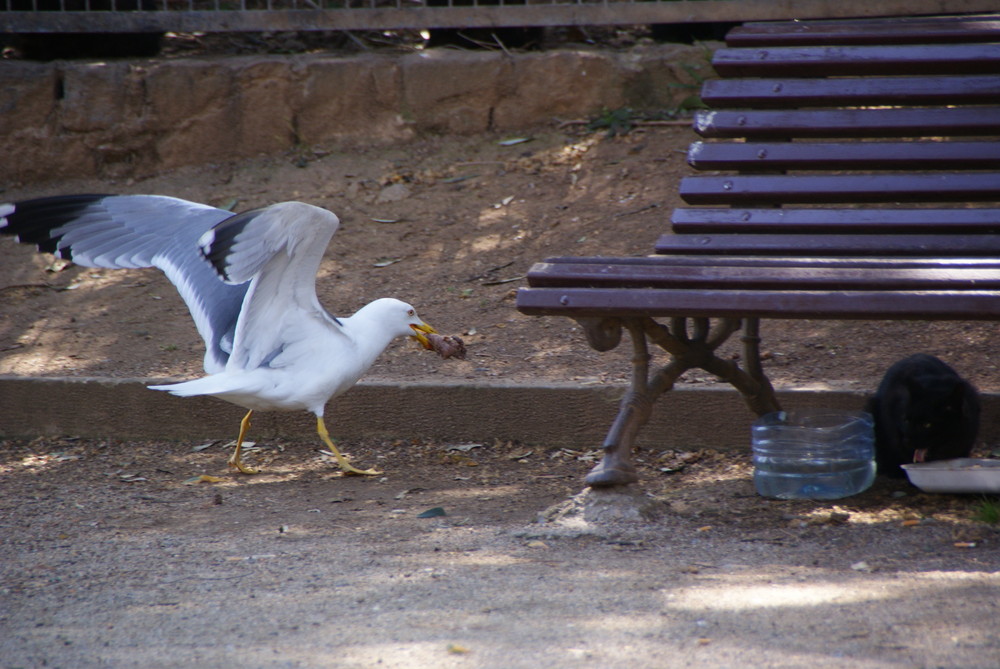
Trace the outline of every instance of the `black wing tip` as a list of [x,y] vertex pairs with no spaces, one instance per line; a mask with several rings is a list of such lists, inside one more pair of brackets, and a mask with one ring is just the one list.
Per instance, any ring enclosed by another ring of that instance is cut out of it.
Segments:
[[112,196],[107,194],[74,194],[37,198],[0,204],[0,234],[12,235],[20,243],[35,245],[40,252],[53,253],[64,259],[71,259],[71,249],[59,249],[60,235],[52,235],[52,231],[79,217],[83,211],[97,202]]
[[206,235],[210,234],[211,238],[202,238],[205,240],[199,246],[201,254],[208,260],[220,277],[226,281],[230,281],[228,259],[238,237],[246,227],[263,209],[258,208],[233,215],[216,224]]

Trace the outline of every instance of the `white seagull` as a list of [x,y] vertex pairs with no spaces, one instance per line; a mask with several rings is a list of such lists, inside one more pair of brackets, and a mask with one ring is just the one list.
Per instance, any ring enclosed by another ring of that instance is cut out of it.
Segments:
[[153,195],[69,195],[0,204],[0,233],[14,235],[17,240],[85,266],[107,268],[157,267],[165,273],[187,305],[206,347],[204,366],[208,376],[176,384],[148,386],[180,396],[211,395],[247,408],[229,466],[249,475],[258,471],[241,462],[241,447],[255,410],[309,410],[317,417],[317,432],[345,473],[374,475],[382,472],[354,468],[330,439],[323,417],[326,402],[352,387],[396,336],[413,336],[426,349],[432,348],[425,334],[435,333],[409,304],[390,298],[374,300],[346,319],[332,316],[319,304],[315,287],[316,274],[326,247],[340,224],[336,214],[302,202],[284,202],[238,214],[172,197]]

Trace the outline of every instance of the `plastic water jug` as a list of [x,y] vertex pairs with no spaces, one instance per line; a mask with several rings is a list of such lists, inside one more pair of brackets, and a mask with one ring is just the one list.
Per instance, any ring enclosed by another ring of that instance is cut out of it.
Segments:
[[760,495],[780,499],[836,499],[860,493],[870,487],[875,476],[873,417],[868,413],[814,409],[786,412],[774,412],[761,417],[752,425],[752,442],[755,488]]

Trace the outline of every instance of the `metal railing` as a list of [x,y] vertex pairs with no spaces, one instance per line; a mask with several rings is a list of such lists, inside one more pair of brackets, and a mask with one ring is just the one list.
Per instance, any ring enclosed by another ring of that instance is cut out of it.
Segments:
[[529,26],[620,25],[826,18],[989,12],[1000,9],[1000,0],[797,0],[793,3],[781,0],[0,0],[0,33],[111,32],[221,32],[355,30]]

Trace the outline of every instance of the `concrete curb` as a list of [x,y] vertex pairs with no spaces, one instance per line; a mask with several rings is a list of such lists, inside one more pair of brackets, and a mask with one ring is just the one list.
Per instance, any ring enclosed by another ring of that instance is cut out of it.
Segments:
[[[326,420],[334,437],[347,440],[366,438],[418,438],[445,441],[475,441],[512,440],[551,447],[598,448],[615,414],[625,386],[562,384],[526,385],[495,383],[394,383],[364,382],[330,404]],[[234,438],[243,410],[214,398],[178,398],[145,388],[155,379],[62,378],[32,378],[0,376],[0,437],[24,437],[68,435],[92,438],[191,440]],[[643,430],[640,445],[649,448],[747,448],[752,417],[736,391],[726,386],[675,389],[658,402],[650,423]],[[283,438],[308,440],[315,437],[315,422],[307,412],[257,414],[252,430],[253,439]],[[864,403],[863,392],[799,388],[779,391],[780,400],[786,408],[822,407],[858,410]],[[1000,420],[1000,395],[984,395],[983,435],[995,434]]]

